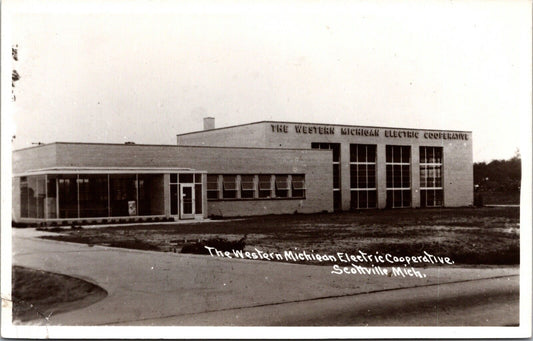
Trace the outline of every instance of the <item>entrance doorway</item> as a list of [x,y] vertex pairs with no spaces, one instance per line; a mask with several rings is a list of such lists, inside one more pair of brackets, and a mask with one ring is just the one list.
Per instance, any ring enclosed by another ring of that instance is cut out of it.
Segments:
[[180,198],[181,196],[180,205],[180,219],[194,219],[195,215],[195,197],[194,184],[180,184]]

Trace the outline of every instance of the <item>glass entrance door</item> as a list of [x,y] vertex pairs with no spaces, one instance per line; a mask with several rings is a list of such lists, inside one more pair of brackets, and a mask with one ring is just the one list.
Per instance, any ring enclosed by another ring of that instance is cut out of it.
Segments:
[[180,187],[181,199],[180,204],[181,202],[180,213],[181,219],[193,219],[195,214],[195,208],[194,204],[195,200],[195,193],[193,184],[190,185],[186,184],[181,184]]

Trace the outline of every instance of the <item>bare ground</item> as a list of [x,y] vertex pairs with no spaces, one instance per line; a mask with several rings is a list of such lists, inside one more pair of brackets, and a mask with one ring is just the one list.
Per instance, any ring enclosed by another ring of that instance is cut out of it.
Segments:
[[246,237],[246,250],[256,249],[280,252],[297,248],[320,253],[334,254],[338,252],[355,253],[360,250],[370,253],[390,253],[401,256],[418,255],[424,251],[434,254],[451,257],[457,264],[519,264],[519,208],[511,207],[493,208],[371,210],[367,211],[300,215],[276,215],[217,222],[167,225],[146,224],[131,226],[120,226],[73,230],[63,230],[56,236],[49,236],[44,238],[74,242],[167,252],[179,252],[184,245],[201,240],[221,238],[233,241]]

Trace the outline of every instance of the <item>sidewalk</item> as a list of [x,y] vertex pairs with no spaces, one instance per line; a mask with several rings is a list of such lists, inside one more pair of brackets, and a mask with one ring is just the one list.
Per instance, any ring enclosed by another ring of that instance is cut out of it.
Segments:
[[44,233],[29,229],[13,229],[13,264],[74,276],[98,284],[108,292],[108,297],[86,308],[53,316],[48,320],[34,321],[35,324],[64,325],[97,325],[120,324],[135,325],[150,320],[150,324],[157,325],[157,319],[177,318],[190,314],[212,312],[228,309],[264,306],[278,303],[303,301],[326,297],[336,297],[401,288],[432,285],[438,295],[438,284],[517,275],[519,271],[518,267],[481,269],[471,268],[437,268],[417,269],[427,274],[427,278],[405,277],[391,277],[375,275],[336,275],[331,273],[333,267],[216,258],[208,256],[190,255],[132,250],[61,242],[36,238]]

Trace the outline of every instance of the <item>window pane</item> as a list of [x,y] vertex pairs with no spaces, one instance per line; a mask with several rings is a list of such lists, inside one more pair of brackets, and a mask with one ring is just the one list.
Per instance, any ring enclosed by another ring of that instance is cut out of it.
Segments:
[[427,207],[427,190],[421,190],[420,193],[421,200],[420,198],[421,203],[421,207]]
[[357,162],[357,145],[355,144],[350,144],[350,162]]
[[394,207],[402,207],[402,191],[398,190],[394,190],[393,192],[392,190],[393,196],[393,203]]
[[137,202],[137,190],[136,175],[132,174],[112,174],[110,177],[110,202],[111,216],[123,216],[138,215]]
[[358,195],[359,191],[351,191],[351,197],[350,208],[353,210],[358,209]]
[[366,165],[359,165],[358,168],[358,188],[366,188],[367,180],[366,182],[367,178]]
[[367,161],[366,154],[366,146],[364,145],[358,145],[357,148],[357,162],[365,162]]
[[192,183],[194,182],[193,178],[193,174],[179,174],[179,182],[182,183]]
[[376,208],[377,206],[377,195],[376,190],[370,190],[372,191],[368,191],[368,208]]
[[340,188],[340,169],[339,164],[334,164],[333,167],[333,188],[336,189]]
[[367,169],[368,179],[367,188],[376,188],[376,182],[375,165],[367,165]]
[[410,146],[402,146],[402,161],[400,162],[409,163],[410,163]]
[[194,182],[196,183],[200,183],[202,182],[201,178],[201,174],[194,174]]
[[45,182],[45,175],[41,175],[36,177],[37,185],[36,197],[37,201],[37,208],[36,217],[39,218],[45,218],[44,209],[46,193]]
[[288,197],[288,191],[289,187],[288,180],[288,175],[276,175],[275,180],[276,197],[282,197],[280,198]]
[[393,162],[392,155],[392,146],[387,145],[386,148],[386,162],[389,163]]
[[367,162],[376,162],[376,145],[368,145],[367,148]]
[[442,206],[443,204],[443,190],[435,190],[435,205],[438,206]]
[[218,175],[208,175],[207,178],[207,190],[211,190],[218,191]]
[[419,157],[420,163],[424,163],[428,162],[426,160],[425,150],[426,152],[426,147],[421,147],[423,146],[419,147]]
[[393,208],[393,200],[394,196],[393,195],[394,191],[392,190],[387,190],[386,205],[387,208]]
[[435,150],[435,162],[438,163],[442,163],[442,156],[443,148],[441,147],[436,147]]
[[442,187],[442,176],[441,167],[439,166],[435,168],[435,187]]
[[175,183],[179,182],[177,180],[177,174],[170,174],[170,181],[171,183]]
[[236,191],[237,189],[236,176],[234,175],[224,175],[223,178],[223,189],[226,191]]
[[255,187],[254,180],[254,176],[252,175],[241,175],[241,198],[253,198],[254,196]]
[[410,187],[410,166],[406,165],[400,167],[402,167],[402,183],[401,187],[407,188]]
[[178,213],[178,185],[176,184],[171,184],[170,187],[170,197],[171,211],[171,215],[177,215]]
[[36,218],[37,216],[37,181],[35,176],[29,176],[28,179],[28,217],[32,218]]
[[427,155],[428,159],[428,163],[434,163],[435,161],[434,152],[434,148],[429,148],[427,149],[428,157]]
[[138,210],[140,215],[164,215],[164,203],[163,196],[164,178],[162,174],[138,174],[139,184],[139,205]]
[[435,206],[435,202],[434,201],[435,199],[434,194],[434,190],[427,190],[426,193],[427,206],[431,207]]
[[237,197],[237,190],[236,175],[224,175],[223,178],[223,198],[227,198],[231,199]]
[[305,179],[304,175],[293,175],[292,178],[292,197],[299,198],[305,197]]
[[76,180],[77,176],[75,175],[58,175],[58,183],[59,215],[60,218],[77,218],[78,216],[77,186]]
[[46,202],[45,206],[46,206],[48,213],[48,217],[46,218],[57,218],[56,206],[57,204],[56,199],[57,201],[56,188],[56,175],[47,175],[47,195]]
[[195,214],[202,214],[202,185],[200,184],[195,184]]
[[399,146],[392,146],[393,150],[393,162],[397,163],[400,162],[401,162],[401,150]]
[[29,213],[28,200],[29,200],[28,185],[27,177],[21,177],[20,180],[20,197],[21,217],[29,217]]
[[402,192],[402,207],[410,207],[411,205],[411,191],[409,190],[405,190],[403,191]]
[[368,207],[367,198],[367,191],[359,191],[359,202],[358,206],[363,209]]
[[289,188],[288,179],[288,175],[276,175],[275,181],[276,185],[276,188],[279,189],[288,190]]
[[108,191],[107,174],[103,175],[89,175],[79,174],[79,193],[80,213],[80,217],[108,217]]
[[357,172],[358,166],[356,165],[350,165],[350,180],[351,188],[358,188],[357,176]]
[[393,186],[391,187],[397,188],[401,187],[402,181],[402,166],[400,165],[393,165]]

